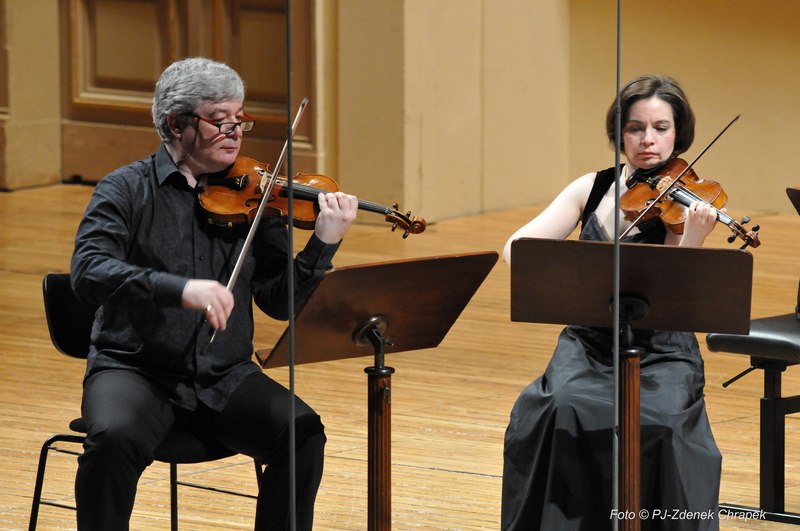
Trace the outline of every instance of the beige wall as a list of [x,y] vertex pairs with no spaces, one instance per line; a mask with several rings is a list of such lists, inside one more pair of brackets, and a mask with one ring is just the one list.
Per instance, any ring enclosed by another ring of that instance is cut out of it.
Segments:
[[404,29],[405,50],[404,127],[404,178],[406,206],[433,220],[479,211],[481,207],[482,177],[481,123],[482,113],[481,91],[482,25],[481,2],[452,0],[434,2],[412,0],[405,2]]
[[[603,117],[615,93],[616,3],[587,0],[314,0],[314,128],[320,136],[309,159],[359,197],[384,204],[397,203],[430,221],[545,202],[578,175],[613,164],[613,154],[604,136]],[[783,189],[797,183],[794,174],[800,162],[798,123],[800,86],[800,36],[795,27],[800,17],[800,3],[786,0],[703,0],[702,6],[688,0],[672,0],[667,10],[653,3],[623,3],[622,81],[644,72],[670,73],[686,87],[698,118],[697,141],[685,158],[691,158],[737,113],[743,117],[695,167],[702,178],[720,181],[729,195],[729,207],[756,215],[760,211],[792,211]],[[74,142],[91,142],[93,136],[67,133],[81,125],[64,120],[59,82],[59,49],[58,2],[0,2],[5,8],[8,109],[0,118],[2,144],[0,186],[10,188],[53,182],[76,171],[86,160],[69,158],[76,146],[63,144],[60,134]],[[154,139],[149,126],[140,133]],[[113,126],[122,132],[139,129]]]
[[[604,116],[615,95],[616,57],[616,3],[591,0],[438,0],[434,2],[419,0],[338,0],[338,170],[342,182],[357,193],[386,201],[395,200],[430,220],[546,202],[577,175],[613,165],[614,154],[605,137]],[[695,166],[700,177],[721,182],[729,197],[728,207],[755,215],[761,211],[792,211],[783,189],[799,182],[793,177],[800,160],[797,97],[800,93],[800,37],[795,26],[800,17],[800,3],[781,0],[704,0],[701,6],[688,0],[674,0],[666,11],[662,4],[624,2],[622,17],[621,82],[643,73],[665,73],[677,78],[686,88],[698,118],[695,146],[684,156],[691,160],[737,113],[743,116]]]
[[[796,30],[800,16],[800,2],[781,0],[705,0],[700,3],[688,0],[673,0],[665,11],[656,4],[640,2],[623,2],[622,31],[622,82],[642,73],[663,73],[677,78],[687,91],[697,117],[696,143],[684,158],[691,160],[736,115],[741,113],[741,119],[694,166],[700,177],[720,182],[729,196],[729,208],[756,214],[760,211],[794,212],[784,192],[787,186],[800,185],[797,168],[800,164],[800,130],[796,125],[800,119],[800,33]],[[569,171],[573,175],[613,164],[613,154],[604,142],[603,116],[614,97],[616,12],[613,3],[588,0],[570,0],[571,38],[570,68]]]
[[482,87],[483,123],[482,131],[484,210],[499,210],[549,200],[563,188],[568,167],[569,69],[570,31],[567,4],[562,0],[544,0],[533,2],[522,0],[495,2],[488,0],[483,2],[485,34],[481,83]]
[[3,129],[3,167],[0,173],[0,188],[16,188],[56,182],[60,177],[61,157],[61,134],[58,44],[59,32],[56,2],[44,0],[32,0],[27,2],[6,1],[2,7],[5,11],[5,30],[8,59],[6,86],[8,97],[8,111],[0,125]]
[[338,124],[335,132],[338,143],[338,167],[334,176],[346,191],[358,194],[361,198],[381,203],[404,202],[403,193],[404,95],[403,0],[388,0],[377,2],[370,0],[344,0],[339,2],[337,57],[338,61],[337,90]]
[[533,182],[533,175],[563,175],[566,171],[568,39],[566,6],[561,0],[488,2],[479,0],[385,0],[340,0],[338,13],[338,116],[339,173],[341,182],[360,195],[386,203],[397,201],[430,221],[530,203],[553,195],[561,186],[554,181]]

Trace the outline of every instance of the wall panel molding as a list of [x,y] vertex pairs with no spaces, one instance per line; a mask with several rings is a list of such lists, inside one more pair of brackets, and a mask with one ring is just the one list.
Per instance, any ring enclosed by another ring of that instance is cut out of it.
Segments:
[[171,30],[172,25],[185,27],[185,11],[176,7],[183,2],[159,0],[69,0],[62,3],[62,27],[65,37],[63,41],[64,117],[71,120],[144,126],[151,124],[150,109],[153,85],[164,66],[170,62],[172,53],[181,51],[179,46],[171,40],[182,33]]
[[[65,138],[64,143],[72,149],[85,149],[87,153],[72,153],[64,159],[66,176],[77,174],[93,180],[129,160],[117,148],[118,156],[100,165],[81,171],[73,165],[87,159],[90,151],[104,148],[98,142],[119,146],[131,132],[116,133],[109,125],[147,128],[155,138],[150,111],[153,85],[165,67],[180,57],[205,56],[226,62],[239,72],[247,85],[246,110],[257,119],[257,126],[248,136],[245,146],[248,154],[267,161],[276,157],[285,139],[287,126],[286,99],[286,6],[284,0],[62,0],[60,4],[62,100],[62,116],[73,126],[64,128],[64,135],[98,130],[87,135],[88,142]],[[312,97],[314,65],[313,46],[314,11],[311,0],[292,1],[292,96],[296,106],[303,97]],[[307,160],[314,153],[313,105],[294,138]]]
[[9,77],[8,50],[8,39],[6,13],[6,4],[5,0],[0,0],[0,41],[3,45],[0,49],[0,115],[7,115],[9,110],[9,89],[8,85]]

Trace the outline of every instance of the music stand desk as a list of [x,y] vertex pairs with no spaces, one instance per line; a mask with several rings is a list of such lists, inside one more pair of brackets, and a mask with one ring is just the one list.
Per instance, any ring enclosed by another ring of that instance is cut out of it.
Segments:
[[[649,304],[649,313],[632,324],[634,329],[704,332],[709,331],[746,334],[749,330],[752,283],[752,255],[745,250],[678,247],[674,246],[624,243],[620,245],[620,294],[638,296]],[[611,308],[613,289],[614,245],[608,242],[524,238],[512,242],[511,281],[511,321],[606,327],[613,327]]]
[[[633,345],[633,330],[709,331],[747,334],[749,330],[752,283],[752,255],[744,250],[712,249],[643,244],[621,243],[619,247],[619,304],[620,320],[619,401],[615,406],[620,413],[620,474],[619,495],[622,509],[638,515],[640,482],[639,395],[639,359],[642,351]],[[613,328],[613,318],[615,246],[608,242],[522,238],[513,242],[511,249],[511,321],[517,321]],[[638,517],[620,522],[627,529],[638,529],[639,522]]]
[[[368,530],[391,529],[391,439],[390,380],[394,369],[384,365],[384,354],[431,348],[438,346],[498,260],[497,251],[466,254],[404,260],[339,268],[327,272],[295,318],[295,364],[318,362],[365,356],[364,347],[371,346],[374,354],[374,366],[365,368],[369,382],[368,409],[369,413],[368,486]],[[290,332],[287,328],[262,365],[267,368],[290,365]]]

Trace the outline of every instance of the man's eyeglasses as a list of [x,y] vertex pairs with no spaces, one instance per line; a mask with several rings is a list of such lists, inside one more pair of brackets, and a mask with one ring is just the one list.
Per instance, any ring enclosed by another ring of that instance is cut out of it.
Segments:
[[228,136],[233,135],[237,127],[241,128],[242,132],[247,132],[253,129],[256,122],[254,118],[246,113],[242,113],[245,120],[238,122],[220,122],[202,117],[196,114],[192,114],[192,116],[217,128],[221,134]]

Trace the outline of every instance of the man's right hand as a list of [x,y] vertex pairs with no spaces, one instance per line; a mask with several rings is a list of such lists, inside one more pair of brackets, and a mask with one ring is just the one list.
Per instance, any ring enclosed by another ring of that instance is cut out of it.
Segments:
[[232,293],[221,284],[215,280],[191,279],[185,285],[182,295],[182,307],[203,311],[210,325],[215,329],[225,330],[226,325],[234,306],[234,299]]

